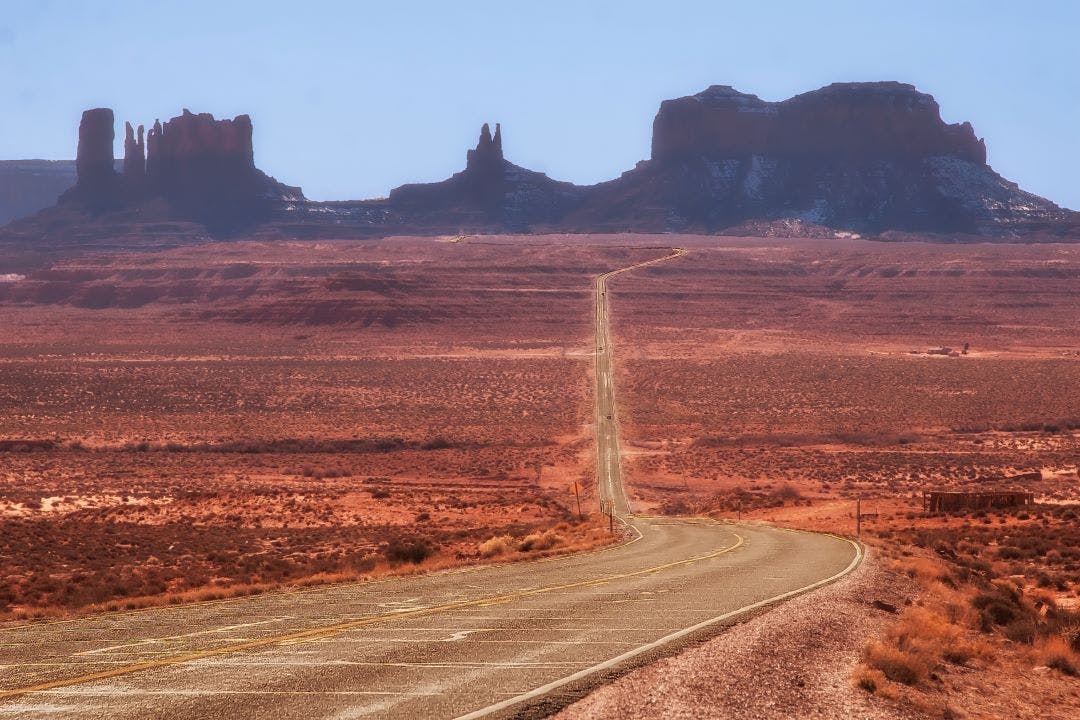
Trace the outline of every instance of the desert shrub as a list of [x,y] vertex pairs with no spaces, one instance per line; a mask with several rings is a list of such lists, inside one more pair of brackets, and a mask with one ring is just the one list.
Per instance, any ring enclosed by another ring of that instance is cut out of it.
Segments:
[[905,651],[893,645],[882,642],[877,642],[870,645],[866,651],[865,660],[868,666],[881,672],[887,679],[907,685],[916,685],[927,678],[932,668],[924,655],[910,650]]
[[1021,559],[1026,555],[1023,551],[1016,547],[1006,545],[998,548],[997,554],[1000,559],[1007,560],[1012,560]]
[[775,493],[776,497],[782,500],[796,500],[801,498],[802,496],[801,492],[795,487],[788,483],[784,483]]
[[855,674],[854,679],[856,686],[865,691],[872,694],[885,686],[887,679],[882,671],[876,668],[871,668],[864,665],[860,665]]
[[547,550],[563,542],[563,538],[552,530],[549,530],[542,533],[533,533],[526,536],[520,543],[518,547],[522,552],[537,551]]
[[356,553],[346,558],[344,565],[353,571],[362,573],[373,570],[377,562],[377,556],[370,553]]
[[504,535],[491,538],[479,544],[478,549],[481,557],[488,558],[495,557],[503,554],[510,550],[513,540],[510,536]]
[[1040,641],[1037,647],[1036,652],[1041,664],[1059,671],[1066,675],[1075,676],[1080,672],[1080,657],[1069,645],[1063,637],[1054,635]]
[[1005,626],[1013,622],[1017,617],[1017,609],[1013,606],[998,599],[993,599],[981,608],[984,621],[982,624],[982,629],[987,632],[991,630],[994,625],[1001,626]]
[[1036,632],[1036,627],[1034,622],[1030,618],[1020,617],[1013,620],[1006,625],[1004,629],[1004,634],[1008,639],[1019,643],[1030,644],[1035,640]]
[[981,629],[988,632],[995,626],[1007,626],[1015,620],[1029,614],[1017,589],[997,583],[992,590],[978,593],[972,598],[971,603],[974,608],[980,611],[981,617]]
[[432,555],[435,551],[422,539],[415,538],[411,539],[398,539],[390,542],[383,552],[388,560],[395,563],[409,562],[415,564],[419,564]]

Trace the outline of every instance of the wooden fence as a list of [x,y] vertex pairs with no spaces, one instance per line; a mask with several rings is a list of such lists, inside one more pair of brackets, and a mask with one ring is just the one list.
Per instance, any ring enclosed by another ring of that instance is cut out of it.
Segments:
[[948,511],[1014,507],[1032,505],[1034,501],[1034,493],[1021,491],[924,491],[923,496],[923,510],[931,513]]

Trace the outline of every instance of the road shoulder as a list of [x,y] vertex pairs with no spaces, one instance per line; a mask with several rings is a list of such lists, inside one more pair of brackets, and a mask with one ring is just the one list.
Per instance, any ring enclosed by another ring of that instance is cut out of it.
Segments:
[[897,708],[854,687],[850,678],[867,639],[880,633],[894,616],[870,605],[875,600],[901,607],[915,592],[908,579],[882,567],[871,554],[856,570],[840,581],[782,604],[729,629],[717,637],[628,674],[571,705],[555,716],[560,720],[573,720],[600,717],[641,718],[702,718],[749,719],[802,717],[895,719],[914,717],[909,711]]

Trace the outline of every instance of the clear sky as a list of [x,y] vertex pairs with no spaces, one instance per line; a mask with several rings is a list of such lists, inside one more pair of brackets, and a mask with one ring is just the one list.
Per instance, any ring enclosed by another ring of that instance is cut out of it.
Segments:
[[483,121],[502,122],[507,158],[519,164],[577,184],[610,179],[649,155],[651,122],[661,100],[695,93],[712,84],[726,84],[774,101],[836,81],[902,80],[936,96],[947,122],[970,121],[987,143],[993,168],[1026,189],[1080,209],[1080,2],[976,0],[812,2],[678,2],[597,1],[492,2],[395,0],[378,2],[146,0],[0,0],[0,158],[73,158],[79,114],[87,107],[112,106],[120,123],[172,117],[185,107],[220,117],[249,112],[254,121],[256,162],[263,170],[319,199],[373,198],[404,182],[439,180],[460,169]]

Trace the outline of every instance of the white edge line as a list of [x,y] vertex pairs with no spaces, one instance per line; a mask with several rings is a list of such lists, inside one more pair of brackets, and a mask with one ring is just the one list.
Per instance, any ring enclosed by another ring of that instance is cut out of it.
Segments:
[[827,578],[808,585],[743,607],[723,614],[678,631],[590,667],[519,695],[475,711],[459,716],[454,720],[474,720],[508,708],[528,700],[543,696],[561,687],[660,647],[693,633],[731,618],[792,597],[828,584],[848,574],[857,567],[863,556],[863,550],[858,543],[845,538],[856,550],[855,557],[845,569]]

